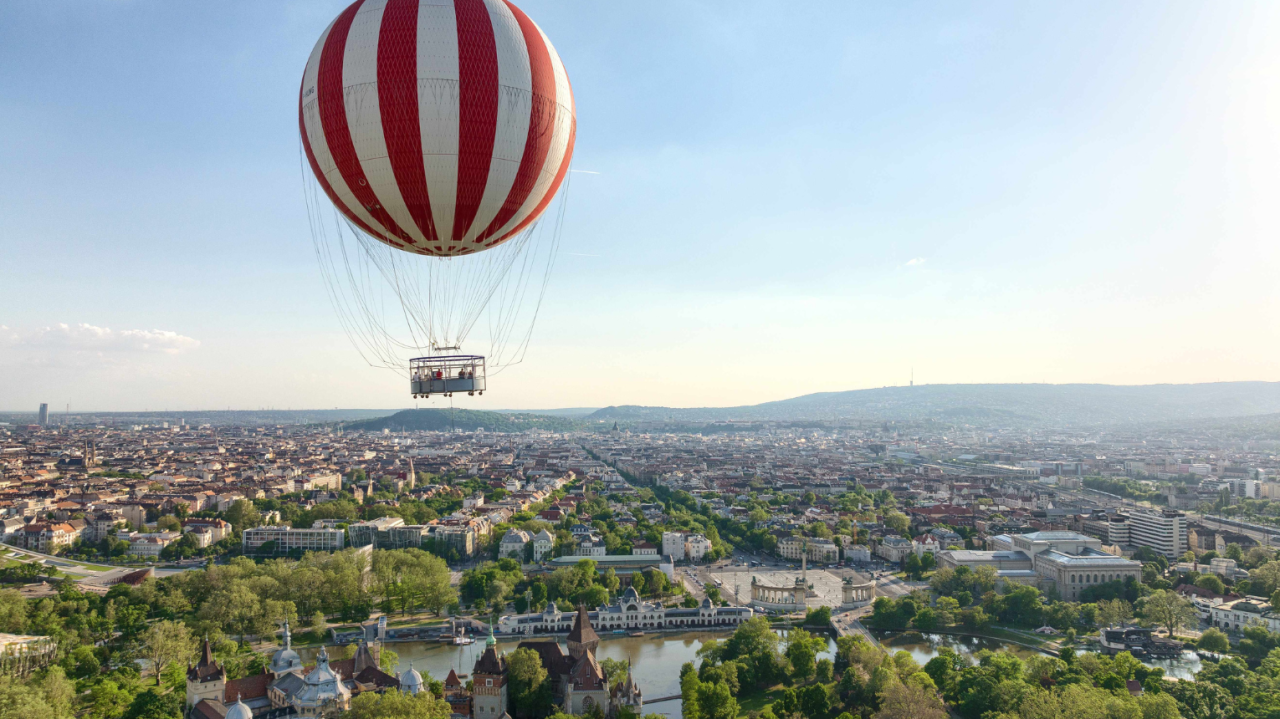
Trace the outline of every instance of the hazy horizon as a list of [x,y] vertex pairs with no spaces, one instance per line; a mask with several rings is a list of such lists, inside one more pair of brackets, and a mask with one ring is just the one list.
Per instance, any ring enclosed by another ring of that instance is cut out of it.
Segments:
[[[1122,388],[1201,387],[1219,385],[1252,384],[1280,384],[1262,380],[1237,380],[1225,382],[1201,383],[1112,384],[1102,383],[920,383],[913,385],[885,385],[878,387],[847,389],[821,390],[811,393],[748,404],[740,403],[720,405],[657,405],[637,403],[609,403],[588,407],[553,406],[549,407],[473,407],[457,402],[453,409],[475,409],[497,412],[552,412],[562,414],[577,412],[588,413],[612,407],[660,408],[686,410],[711,409],[730,409],[782,402],[816,396],[833,395],[880,389],[1008,387],[1089,387]],[[49,409],[51,416],[68,411],[72,414],[111,414],[189,412],[306,412],[310,411],[397,412],[416,409],[450,409],[448,404],[438,405],[418,401],[413,405],[376,407],[370,406],[338,406],[330,407],[308,406],[291,407],[275,406],[246,407],[144,408],[68,408],[50,405]],[[0,407],[0,414],[34,414],[37,409],[6,408]]]
[[[779,13],[774,2],[657,2],[640,5],[517,0],[554,43],[573,82],[579,132],[562,248],[526,361],[492,377],[484,397],[454,397],[456,407],[549,409],[635,405],[695,408],[751,405],[816,393],[916,384],[1150,384],[1280,380],[1275,326],[1280,139],[1277,135],[1280,5],[1155,3],[1000,6],[978,3],[810,4]],[[0,163],[0,408],[26,413],[42,402],[76,411],[170,411],[226,408],[413,407],[405,379],[365,365],[341,330],[316,267],[306,220],[297,129],[297,94],[302,70],[316,38],[347,1],[225,2],[217,6],[57,1],[0,6]]]

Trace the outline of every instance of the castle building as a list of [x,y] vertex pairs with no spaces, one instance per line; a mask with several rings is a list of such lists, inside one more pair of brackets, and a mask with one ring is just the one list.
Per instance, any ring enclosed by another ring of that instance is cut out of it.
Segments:
[[[570,714],[585,714],[599,708],[606,717],[614,717],[622,707],[632,707],[638,714],[643,704],[642,693],[630,673],[612,689],[596,657],[599,640],[585,606],[579,606],[566,642],[568,651],[553,639],[520,642],[518,649],[531,649],[537,653],[551,683],[552,695],[560,711]],[[500,719],[507,715],[506,659],[496,651],[496,642],[491,632],[486,651],[477,662],[473,671],[473,719]],[[462,703],[451,699],[455,714]],[[451,692],[446,681],[446,698]]]
[[[291,647],[291,635],[286,622],[282,647],[273,654],[270,663],[263,673],[228,681],[225,669],[213,658],[209,641],[205,638],[199,663],[188,667],[186,693],[187,718],[193,719],[273,719],[292,716],[313,717],[348,709],[352,697],[366,691],[380,692],[403,687],[401,679],[382,671],[377,664],[381,645],[361,644],[354,658],[332,662],[323,647],[314,666],[305,667],[300,657]],[[412,670],[401,676],[410,679]]]
[[472,700],[471,693],[465,689],[455,670],[451,669],[449,674],[444,683],[444,700],[451,706],[451,719],[469,719],[472,715]]

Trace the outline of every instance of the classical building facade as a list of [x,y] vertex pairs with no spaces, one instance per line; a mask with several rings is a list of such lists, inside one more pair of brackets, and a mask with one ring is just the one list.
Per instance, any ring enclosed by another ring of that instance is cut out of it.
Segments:
[[1000,535],[992,538],[991,543],[995,551],[956,550],[940,552],[938,556],[939,567],[967,566],[972,570],[984,565],[995,569],[997,580],[1037,585],[1044,591],[1055,587],[1065,601],[1077,601],[1082,591],[1090,586],[1131,578],[1141,580],[1142,564],[1101,551],[1101,540],[1070,531],[1045,531],[1018,535]]
[[864,606],[874,601],[876,581],[872,579],[866,580],[849,576],[844,579],[842,585],[842,598],[841,609],[849,609]]
[[792,585],[773,586],[764,583],[757,577],[753,575],[751,585],[751,606],[770,611],[797,612],[806,612],[808,607],[807,600],[809,589],[807,581],[802,577],[797,577]]
[[[706,599],[698,608],[667,608],[656,602],[645,602],[633,587],[627,587],[614,603],[586,612],[589,620],[603,631],[689,628],[735,627],[753,616],[753,611],[748,607],[715,607]],[[576,618],[576,613],[561,612],[550,602],[542,613],[503,616],[499,622],[499,629],[502,633],[528,636],[542,634],[556,634],[571,631]]]

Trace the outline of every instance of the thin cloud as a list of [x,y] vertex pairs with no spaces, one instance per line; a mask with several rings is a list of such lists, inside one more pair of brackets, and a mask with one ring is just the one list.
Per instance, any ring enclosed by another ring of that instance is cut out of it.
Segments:
[[922,257],[918,257],[910,260],[903,265],[907,267],[919,266],[924,264],[927,260],[927,258]]
[[74,325],[60,323],[56,325],[25,331],[0,326],[0,345],[37,350],[55,350],[76,352],[121,353],[151,353],[176,354],[197,348],[201,344],[199,340],[166,330],[118,330],[81,323]]
[[597,175],[603,174],[601,172],[577,169],[573,169],[569,172],[576,173]]

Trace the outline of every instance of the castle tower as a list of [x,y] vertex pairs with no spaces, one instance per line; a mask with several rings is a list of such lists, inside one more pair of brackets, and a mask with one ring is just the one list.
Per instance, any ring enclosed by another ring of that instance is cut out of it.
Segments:
[[591,625],[585,605],[580,604],[573,628],[567,638],[567,642],[570,655],[576,660],[580,659],[586,652],[594,655],[599,643],[599,638]]
[[496,642],[491,632],[485,651],[473,668],[472,710],[474,719],[500,719],[507,713],[508,697],[505,657],[497,653]]
[[372,648],[369,643],[365,641],[361,641],[354,658],[354,664],[353,675],[358,675],[365,669],[371,667],[377,668],[379,666],[380,652],[380,643],[375,641]]
[[200,660],[194,667],[189,664],[186,685],[186,698],[187,706],[191,707],[205,699],[219,702],[223,701],[226,679],[226,671],[212,656],[211,647],[207,637],[204,638]]

